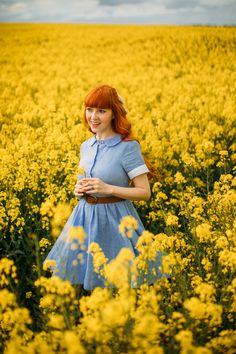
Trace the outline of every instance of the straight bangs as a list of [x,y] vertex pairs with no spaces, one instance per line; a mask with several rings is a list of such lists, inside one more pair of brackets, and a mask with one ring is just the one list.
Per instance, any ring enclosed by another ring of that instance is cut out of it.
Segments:
[[101,108],[103,109],[108,108],[113,109],[113,102],[114,98],[113,98],[111,93],[110,90],[107,89],[103,87],[104,88],[99,88],[94,90],[88,94],[85,100],[85,106],[91,107],[94,108]]

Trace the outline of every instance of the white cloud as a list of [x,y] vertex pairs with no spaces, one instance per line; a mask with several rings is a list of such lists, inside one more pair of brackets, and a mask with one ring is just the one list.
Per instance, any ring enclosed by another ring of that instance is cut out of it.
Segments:
[[169,14],[177,11],[172,9],[168,9],[163,5],[159,5],[155,4],[152,0],[152,2],[140,3],[139,6],[133,6],[133,4],[125,4],[121,6],[114,8],[111,14],[114,17],[137,17],[142,16],[146,17],[158,15]]
[[0,0],[0,21],[11,22],[19,21],[34,22],[104,22],[123,22],[131,23],[139,22],[148,23],[151,21],[155,23],[199,23],[236,24],[236,19],[234,14],[236,13],[236,0],[138,0],[17,0]]
[[12,13],[25,11],[27,9],[27,5],[25,3],[21,2],[16,2],[18,3],[15,3],[9,6],[9,9]]
[[199,5],[203,5],[207,7],[211,7],[220,6],[225,7],[231,5],[236,4],[236,1],[234,0],[199,0]]
[[16,18],[16,19],[20,17],[21,18],[24,20],[30,19],[32,16],[32,15],[29,10],[28,5],[24,2],[17,2],[13,3],[13,2],[8,5],[8,6],[4,3],[0,5],[0,20],[11,19],[9,20]]

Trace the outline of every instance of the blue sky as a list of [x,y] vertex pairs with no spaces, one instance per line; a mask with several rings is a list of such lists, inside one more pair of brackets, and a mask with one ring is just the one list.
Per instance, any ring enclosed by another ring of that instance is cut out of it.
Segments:
[[230,25],[236,25],[236,0],[0,0],[0,22],[26,22],[61,23],[108,23],[153,24],[187,24]]

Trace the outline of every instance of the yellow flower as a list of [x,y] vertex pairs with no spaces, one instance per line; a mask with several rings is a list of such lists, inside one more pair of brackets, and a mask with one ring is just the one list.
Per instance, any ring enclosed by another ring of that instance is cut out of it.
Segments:
[[184,347],[186,350],[191,348],[193,340],[193,335],[191,331],[189,330],[182,330],[176,335],[175,336],[176,340],[180,342],[183,349]]
[[68,239],[67,237],[67,242],[72,242],[70,241],[77,240],[81,246],[84,242],[87,236],[82,226],[71,226],[69,230]]
[[63,316],[58,314],[50,314],[49,317],[48,324],[49,326],[59,330],[62,330],[65,326],[65,324]]
[[235,271],[236,267],[236,256],[235,258],[236,250],[236,246],[234,249],[230,250],[225,249],[219,252],[219,262],[223,265],[221,266],[225,267],[225,272],[227,267],[231,272]]
[[69,217],[71,213],[71,206],[66,202],[61,202],[52,208],[53,217],[50,221],[50,222],[52,230],[52,236],[56,238],[60,233],[63,228],[66,221]]
[[2,287],[10,284],[10,278],[16,283],[18,282],[17,278],[16,267],[14,264],[13,260],[6,258],[2,258],[0,261],[0,287]]
[[28,292],[26,292],[26,298],[31,298],[32,296],[32,292],[30,291]]
[[83,263],[85,262],[83,253],[78,253],[77,258],[81,264],[85,264]]
[[207,347],[213,350],[213,352],[230,353],[234,353],[235,351],[236,335],[236,331],[231,329],[227,330],[223,330],[219,333],[217,337],[213,338],[207,343]]
[[98,273],[103,274],[104,270],[104,265],[107,263],[108,259],[103,252],[98,243],[93,242],[89,245],[88,249],[88,253],[92,254],[93,257],[93,261],[94,271]]
[[72,243],[70,247],[71,250],[75,250],[78,249],[78,244],[76,243]]
[[128,286],[130,281],[129,282],[130,271],[131,273],[132,260],[134,259],[134,255],[132,251],[128,248],[123,247],[120,251],[116,258],[110,261],[105,267],[105,277],[109,283],[114,285],[119,288]]
[[222,306],[211,302],[203,302],[199,299],[195,297],[193,297],[184,301],[184,307],[190,312],[190,316],[194,319],[199,321],[204,320],[208,325],[212,327],[220,325],[222,321]]
[[155,197],[156,198],[156,202],[157,201],[167,200],[168,199],[167,195],[163,192],[158,192]]
[[63,337],[63,342],[65,345],[67,349],[67,353],[70,354],[86,354],[86,350],[84,349],[82,344],[80,341],[80,336],[72,330],[68,331],[68,330],[64,332]]
[[175,175],[175,181],[177,184],[186,183],[186,180],[183,175],[179,172],[178,171]]
[[43,254],[47,248],[47,247],[51,245],[51,244],[48,239],[44,238],[42,238],[39,242],[40,251],[42,251],[39,253]]
[[208,302],[215,301],[215,297],[216,291],[213,285],[211,284],[202,282],[194,289],[197,295],[198,293],[200,300],[204,302]]
[[209,272],[211,271],[213,266],[209,259],[205,257],[204,257],[201,262],[201,263],[206,271]]
[[170,213],[169,212],[166,218],[166,225],[169,226],[179,226],[178,222],[179,218],[176,216]]
[[126,216],[122,218],[119,225],[119,232],[124,235],[125,235],[129,238],[131,238],[134,230],[138,229],[138,223],[136,219],[132,216]]
[[196,228],[196,234],[198,239],[201,243],[213,241],[212,240],[211,226],[207,223],[204,223],[199,225]]
[[45,262],[43,264],[43,270],[45,270],[45,271],[50,269],[51,267],[55,269],[56,267],[56,261],[54,260],[45,260]]
[[180,264],[181,262],[180,255],[176,253],[170,252],[169,254],[165,255],[163,255],[162,260],[162,269],[164,273],[170,274],[172,272],[172,268],[175,266]]
[[0,290],[0,307],[1,311],[5,311],[8,307],[12,307],[14,306],[16,302],[16,298],[15,294],[12,293],[8,290],[6,289],[2,289],[4,290]]
[[223,159],[224,159],[228,157],[228,151],[226,150],[221,150],[220,152],[219,150],[219,154],[222,160]]
[[48,239],[44,238],[42,238],[39,242],[39,247],[42,248],[47,248],[50,244],[51,246],[51,244]]

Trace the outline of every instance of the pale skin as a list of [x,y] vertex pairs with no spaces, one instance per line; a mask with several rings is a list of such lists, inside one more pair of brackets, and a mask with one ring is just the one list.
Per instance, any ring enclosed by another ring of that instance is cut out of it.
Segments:
[[[74,193],[76,197],[82,197],[86,193],[95,193],[111,195],[118,197],[135,201],[142,201],[140,200],[149,201],[151,194],[150,186],[146,172],[132,179],[132,187],[122,187],[105,183],[101,179],[97,178],[84,178],[77,182],[75,186]],[[92,131],[96,135],[96,139],[105,139],[110,138],[116,134],[112,128],[111,124],[113,117],[113,113],[111,109],[105,109],[90,107],[86,107],[86,119]]]

